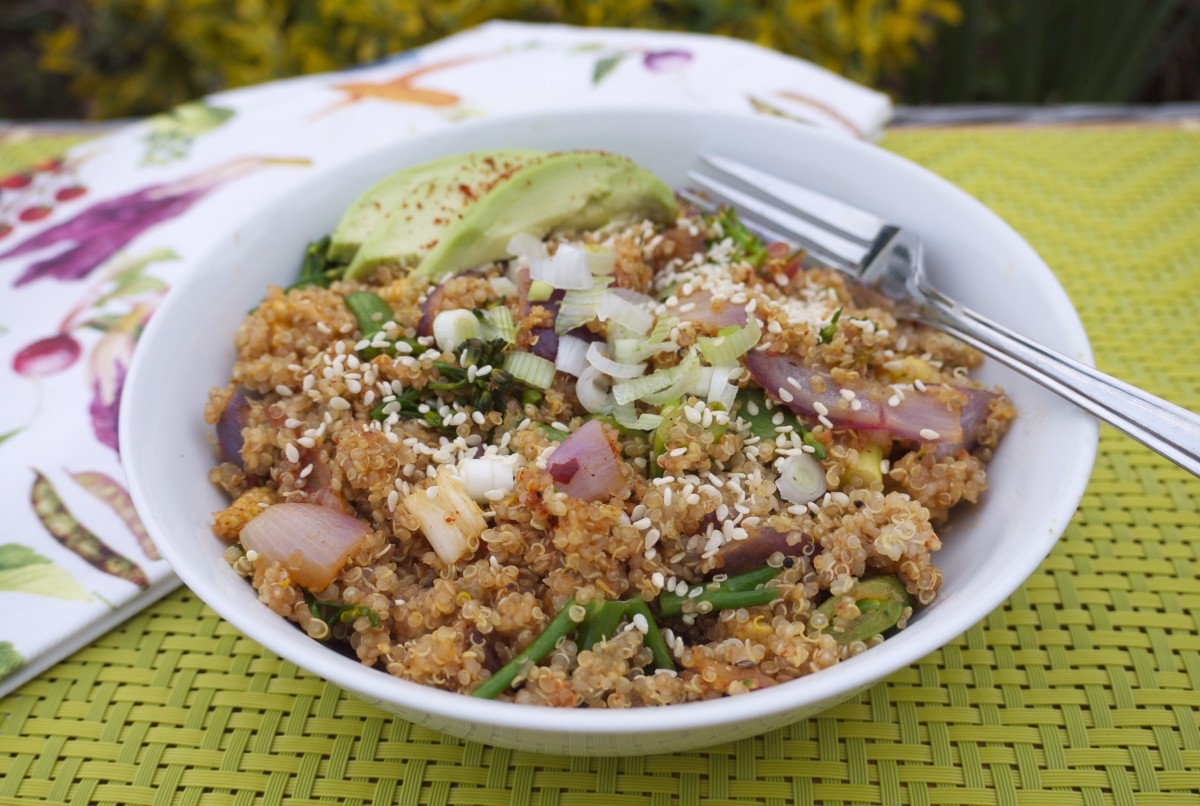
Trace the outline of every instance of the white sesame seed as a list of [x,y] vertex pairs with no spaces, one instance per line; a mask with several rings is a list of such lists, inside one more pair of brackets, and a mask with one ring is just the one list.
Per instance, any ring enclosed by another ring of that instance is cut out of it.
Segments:
[[814,410],[820,415],[829,415],[829,409],[825,404],[818,400],[819,401],[814,401],[813,406]]
[[778,391],[778,395],[781,400],[786,403],[790,403],[794,401],[794,396],[791,392],[784,388],[780,388]]
[[834,426],[831,421],[827,416],[823,415],[819,415],[818,421],[827,428],[832,430]]
[[347,410],[351,408],[351,404],[347,400],[340,396],[335,396],[329,400],[329,408],[336,410]]
[[862,405],[861,400],[855,399],[850,401],[850,407],[852,411],[858,411],[862,409]]
[[302,425],[302,422],[294,418],[289,418],[284,423],[285,427],[290,428],[296,428]]
[[899,406],[900,402],[900,398],[896,395],[892,395],[887,402],[890,407],[895,407]]
[[921,392],[925,392],[927,390],[926,386],[923,381],[918,378],[913,381],[913,384],[916,389]]
[[920,431],[919,435],[924,439],[932,441],[937,439],[941,436],[937,431],[926,428]]
[[686,447],[680,447],[674,449],[670,451],[668,455],[671,457],[679,457],[684,455],[688,452]]
[[275,387],[275,392],[281,396],[288,397],[293,395],[293,391],[286,385],[280,384]]
[[299,459],[299,452],[294,443],[288,443],[283,450],[288,461],[292,463],[298,463]]
[[312,449],[315,445],[315,440],[311,437],[306,436],[300,438],[296,441],[299,445],[305,448]]
[[652,524],[650,517],[643,517],[632,523],[632,526],[640,531],[648,530]]
[[438,489],[437,485],[432,485],[426,489],[426,495],[428,499],[433,500],[437,498],[438,493]]

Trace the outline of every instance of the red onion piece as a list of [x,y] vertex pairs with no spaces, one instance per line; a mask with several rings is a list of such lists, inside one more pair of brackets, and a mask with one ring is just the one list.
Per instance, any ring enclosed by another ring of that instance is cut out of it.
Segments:
[[[927,392],[907,392],[897,406],[886,405],[882,406],[884,429],[899,437],[913,440],[954,444],[960,442],[963,436],[959,412],[951,410],[944,398],[935,393],[937,387],[930,385]],[[929,438],[929,433],[935,433],[936,437]]]
[[[861,406],[856,412],[841,395],[840,388],[825,371],[805,367],[799,360],[786,355],[751,350],[745,357],[746,364],[754,380],[774,399],[782,402],[793,411],[808,418],[818,417],[817,404],[821,404],[828,413],[827,418],[836,425],[859,430],[879,430],[884,428],[880,402],[863,389],[854,389]],[[821,392],[814,391],[812,381],[815,377],[824,382]],[[885,387],[877,384],[879,391],[886,391]]]
[[244,465],[241,452],[244,444],[243,433],[250,405],[243,389],[237,388],[230,397],[215,427],[222,459],[244,470]]
[[554,362],[557,358],[559,343],[559,337],[552,326],[550,327],[539,327],[531,330],[531,334],[535,339],[530,348],[531,352],[541,358]]
[[668,313],[677,316],[682,320],[704,325],[720,327],[735,325],[743,327],[748,319],[744,307],[726,301],[722,302],[720,310],[714,310],[712,304],[712,295],[709,291],[701,289],[694,292],[685,298],[681,298],[679,306],[668,309]]
[[[793,357],[753,350],[746,355],[746,364],[756,382],[773,398],[782,402],[796,413],[812,418],[818,416],[818,403],[823,407],[825,416],[836,426],[862,430],[884,430],[901,439],[957,446],[971,433],[964,427],[963,418],[966,409],[959,411],[951,407],[948,399],[957,394],[966,395],[976,431],[979,426],[979,406],[985,419],[990,398],[971,399],[979,391],[943,385],[929,385],[924,392],[910,391],[903,395],[896,406],[888,405],[894,391],[882,384],[864,382],[851,387],[840,386],[825,371],[807,367]],[[856,411],[840,393],[844,387],[852,390],[861,407]],[[820,393],[813,388],[814,378],[824,383]]]
[[961,448],[970,451],[975,447],[986,425],[992,402],[1000,396],[995,393],[987,390],[964,387],[955,387],[955,390],[967,396],[967,402],[960,413],[962,439],[957,443],[948,443],[940,445],[936,454],[939,458],[956,452]]
[[754,531],[744,540],[727,543],[719,549],[716,555],[717,567],[727,574],[737,575],[763,566],[771,555],[777,552],[789,557],[812,556],[816,548],[812,539],[807,533],[801,533],[800,538],[794,545],[788,543],[789,532],[780,532],[770,527],[763,527]]
[[246,524],[240,534],[240,542],[247,551],[253,550],[270,562],[280,563],[286,568],[292,580],[308,590],[319,591],[333,582],[351,554],[355,552],[372,531],[370,525],[332,509],[314,504],[296,503],[280,503],[269,507]]
[[552,454],[546,468],[560,490],[575,498],[586,501],[592,501],[609,498],[624,485],[616,451],[601,422],[597,420],[591,420],[565,439]]

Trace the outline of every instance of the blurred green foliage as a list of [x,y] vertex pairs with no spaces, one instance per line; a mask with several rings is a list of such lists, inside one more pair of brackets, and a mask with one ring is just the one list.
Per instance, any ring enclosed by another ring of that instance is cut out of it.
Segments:
[[700,31],[742,38],[810,59],[869,85],[896,80],[930,42],[938,23],[959,21],[958,0],[569,0],[76,0],[62,5],[60,22],[38,37],[39,63],[44,73],[68,77],[70,92],[87,116],[97,118],[151,113],[220,89],[358,64],[416,46],[495,18],[608,26]]
[[[902,102],[1043,101],[1126,101],[1142,97],[1166,69],[1186,78],[1197,71],[1195,56],[1200,0],[730,0],[6,0],[0,6],[0,117],[110,117],[149,114],[221,89],[369,62],[496,18],[584,25],[699,31],[741,38],[806,58],[856,80],[888,90]],[[1182,80],[1167,92],[1192,93],[1195,81]]]
[[1200,98],[1200,0],[961,0],[963,22],[943,29],[937,34],[937,47],[915,65],[906,79],[904,96],[926,103],[995,102],[1035,104],[1070,102],[1121,103],[1137,100],[1174,101]]

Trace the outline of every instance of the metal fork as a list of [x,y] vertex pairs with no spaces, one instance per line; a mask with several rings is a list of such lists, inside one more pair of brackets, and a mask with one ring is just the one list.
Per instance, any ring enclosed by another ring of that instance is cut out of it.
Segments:
[[689,172],[690,179],[707,192],[707,197],[686,191],[682,195],[705,211],[714,211],[718,201],[733,206],[747,227],[766,239],[793,243],[805,247],[810,258],[839,270],[898,303],[898,315],[941,329],[1040,384],[1142,443],[1196,476],[1200,476],[1200,416],[1121,381],[1029,339],[957,303],[930,286],[924,275],[922,241],[916,236],[869,213],[740,162],[712,154],[700,154],[705,163],[738,182],[738,186],[700,171]]

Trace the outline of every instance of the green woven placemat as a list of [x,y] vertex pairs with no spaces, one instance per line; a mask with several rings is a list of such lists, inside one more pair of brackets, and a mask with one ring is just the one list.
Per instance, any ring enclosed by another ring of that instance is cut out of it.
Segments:
[[[1104,428],[1095,472],[1079,511],[1051,556],[1007,603],[955,641],[839,708],[761,737],[693,753],[620,759],[565,758],[490,748],[449,738],[391,717],[282,661],[230,628],[187,591],[177,592],[0,701],[0,803],[254,803],[545,804],[850,804],[1193,804],[1200,800],[1200,514],[1200,482],[1110,429]],[[1007,219],[1053,265],[1084,318],[1101,367],[1192,409],[1200,409],[1200,366],[1192,352],[1200,342],[1200,134],[1183,129],[901,131],[888,134],[884,145],[956,181]]]

